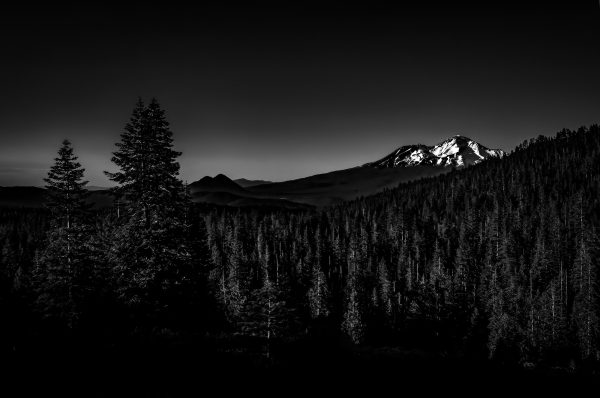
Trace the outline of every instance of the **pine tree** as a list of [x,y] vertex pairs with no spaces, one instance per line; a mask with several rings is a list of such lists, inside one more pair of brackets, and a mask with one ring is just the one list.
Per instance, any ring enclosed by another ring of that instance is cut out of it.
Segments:
[[164,218],[182,211],[185,197],[185,188],[182,182],[178,177],[180,165],[176,160],[181,153],[173,149],[173,137],[163,111],[155,98],[146,108],[140,98],[133,111],[132,117],[121,135],[121,142],[116,144],[118,150],[113,153],[112,161],[121,169],[117,172],[105,172],[110,179],[119,185],[113,190],[119,198],[123,197],[128,202],[127,207],[134,214],[138,214],[147,226],[158,218]]
[[58,157],[54,158],[55,163],[51,167],[45,180],[47,193],[46,207],[50,209],[53,221],[55,226],[60,227],[70,228],[83,221],[82,218],[85,214],[89,206],[84,202],[89,192],[84,188],[88,181],[83,181],[84,170],[74,154],[71,142],[65,139],[62,144],[58,152]]
[[342,330],[355,344],[359,344],[364,341],[365,333],[365,328],[361,295],[358,276],[356,271],[354,271],[348,276],[346,290],[346,302],[344,315],[342,325]]
[[223,291],[226,295],[226,311],[228,316],[235,319],[241,313],[245,298],[245,293],[246,289],[245,282],[242,271],[242,264],[243,258],[242,247],[239,236],[239,229],[237,225],[233,227],[228,226],[225,238],[225,246],[227,249],[227,264],[225,285]]
[[444,264],[444,257],[439,240],[436,240],[432,260],[430,280],[431,290],[434,296],[433,298],[436,318],[439,320],[443,310],[443,307],[446,302],[446,298],[451,281],[446,272]]
[[525,340],[526,331],[524,331],[521,313],[524,307],[521,302],[523,298],[521,283],[515,271],[517,263],[512,252],[512,242],[504,235],[499,243],[497,260],[494,270],[490,300],[488,304],[489,318],[489,327],[488,346],[490,357],[499,357],[506,358],[510,361],[517,361],[521,359],[521,349]]
[[288,304],[285,299],[283,291],[267,278],[266,278],[261,288],[253,290],[243,306],[243,310],[240,314],[239,330],[242,335],[256,337],[264,341],[266,346],[265,353],[267,357],[270,357],[272,343],[274,339],[280,339],[289,335],[295,322],[295,317],[294,310]]
[[393,307],[393,296],[392,285],[389,278],[388,273],[387,266],[383,260],[381,260],[378,265],[377,270],[377,283],[376,292],[380,309],[385,316],[385,319],[390,320],[392,315]]
[[121,171],[106,174],[119,185],[115,190],[116,195],[125,199],[127,212],[126,216],[114,233],[113,245],[109,258],[113,266],[113,272],[119,298],[142,316],[154,324],[176,318],[179,310],[186,307],[186,292],[191,289],[198,272],[198,267],[193,267],[190,260],[190,253],[184,220],[186,215],[185,188],[178,178],[179,164],[175,159],[181,154],[173,149],[172,133],[163,111],[155,99],[145,108],[143,102],[139,100],[127,125],[112,159]]
[[320,266],[318,264],[313,267],[311,282],[311,285],[308,292],[309,305],[312,319],[317,319],[321,317],[326,317],[330,314],[329,307],[329,303],[328,303],[330,294],[329,291],[326,278]]
[[222,310],[226,312],[230,303],[230,295],[228,283],[228,271],[225,259],[227,253],[223,254],[223,249],[224,245],[222,237],[220,237],[216,227],[213,222],[207,221],[207,236],[206,236],[210,260],[208,276],[212,292]]
[[85,187],[88,181],[83,181],[84,171],[73,152],[70,142],[65,140],[58,152],[58,156],[50,170],[46,179],[48,195],[46,205],[51,211],[51,223],[53,227],[47,234],[47,245],[38,258],[35,273],[38,295],[37,304],[46,318],[53,318],[65,322],[69,328],[74,328],[81,317],[91,293],[93,272],[89,248],[90,228],[86,225],[88,205],[84,202],[87,195]]
[[577,252],[577,256],[574,264],[576,272],[576,287],[573,308],[573,315],[576,327],[579,352],[582,358],[597,358],[600,354],[599,340],[600,336],[600,318],[598,314],[600,307],[598,288],[598,263],[593,253],[598,250],[594,246],[595,241],[589,237],[590,233],[583,231],[578,243]]

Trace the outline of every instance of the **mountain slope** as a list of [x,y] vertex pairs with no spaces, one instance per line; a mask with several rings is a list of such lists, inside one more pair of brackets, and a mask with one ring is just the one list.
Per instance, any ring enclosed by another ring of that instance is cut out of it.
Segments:
[[[332,304],[343,302],[346,291],[332,288],[327,299],[340,320],[350,311],[358,311],[367,330],[403,329],[411,332],[398,335],[397,345],[415,341],[457,353],[462,358],[491,357],[503,363],[520,367],[529,360],[533,369],[563,369],[574,376],[573,368],[596,369],[600,347],[600,261],[600,126],[574,131],[562,131],[554,138],[539,137],[521,145],[505,159],[493,158],[473,167],[439,168],[452,171],[433,178],[401,184],[397,188],[308,215],[269,214],[252,220],[231,212],[228,219],[213,220],[214,225],[237,223],[250,251],[247,258],[278,258],[276,273],[298,279],[296,264],[302,263],[306,253],[313,253],[314,264],[321,264],[324,285],[337,283],[347,265],[360,273],[361,278],[344,277],[355,291],[374,293],[359,309],[337,308]],[[217,240],[209,250],[222,250],[222,258],[239,258],[234,245],[223,248]],[[388,168],[382,170],[418,170],[425,166]],[[247,274],[251,274],[257,266],[249,261]],[[258,225],[269,225],[268,235]],[[258,248],[256,242],[262,239],[265,244]],[[293,292],[299,284],[289,284]],[[285,240],[281,236],[300,237]]]
[[504,157],[505,153],[501,150],[490,149],[466,137],[456,135],[445,140],[434,146],[428,146],[420,144],[403,146],[380,160],[358,167],[326,173],[284,182],[261,185],[245,188],[256,194],[274,196],[298,202],[322,206],[335,204],[362,196],[372,195],[387,188],[393,188],[401,183],[426,177],[430,177],[445,173],[456,167],[463,167],[478,164],[487,159]]
[[[418,144],[401,147],[389,155],[377,161],[362,166],[320,174],[293,180],[275,183],[260,180],[254,181],[242,179],[234,181],[221,173],[214,177],[207,176],[188,185],[193,202],[211,203],[229,206],[255,206],[266,205],[274,207],[293,208],[298,204],[317,206],[333,205],[363,196],[371,195],[396,186],[401,183],[442,174],[454,169],[474,165],[491,158],[500,158],[505,155],[503,151],[490,149],[468,138],[457,135],[432,146]],[[14,187],[0,189],[0,207],[42,207],[44,190],[40,188],[26,187]],[[97,207],[111,206],[113,198],[108,191],[98,190],[91,193],[89,200]]]
[[233,181],[242,187],[245,188],[258,185],[271,184],[272,182],[273,181],[259,180],[249,180],[244,178],[240,178]]
[[298,203],[274,196],[257,194],[248,191],[226,176],[221,173],[214,177],[206,176],[199,180],[189,185],[190,194],[193,202],[200,203],[209,203],[223,206],[240,207],[263,207],[293,209],[306,209],[310,207],[305,204]]
[[310,204],[317,206],[324,206],[333,205],[362,196],[370,195],[381,191],[386,188],[396,187],[399,183],[440,174],[450,170],[442,167],[424,165],[420,167],[410,168],[393,168],[381,169],[366,167],[358,167],[326,173],[284,182],[261,185],[247,188],[247,190],[257,195],[275,197],[296,202]]

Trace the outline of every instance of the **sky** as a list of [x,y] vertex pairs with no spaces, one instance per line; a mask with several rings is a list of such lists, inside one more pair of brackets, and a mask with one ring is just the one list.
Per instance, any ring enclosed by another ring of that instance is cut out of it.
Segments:
[[114,3],[89,1],[46,5],[7,5],[0,16],[0,186],[41,184],[63,138],[70,138],[91,185],[109,186],[103,170],[115,170],[109,159],[139,95],[148,102],[154,96],[166,110],[180,156],[181,177],[189,182],[224,172],[228,177],[282,181],[357,166],[383,157],[401,145],[419,143],[431,145],[455,134],[466,135],[486,146],[510,151],[525,139],[600,122],[600,6],[598,1],[558,2],[489,2],[475,7],[458,1],[389,8],[370,2],[346,2],[339,6],[302,2],[273,5],[247,2],[245,6],[203,5],[191,7],[175,1],[163,2]]

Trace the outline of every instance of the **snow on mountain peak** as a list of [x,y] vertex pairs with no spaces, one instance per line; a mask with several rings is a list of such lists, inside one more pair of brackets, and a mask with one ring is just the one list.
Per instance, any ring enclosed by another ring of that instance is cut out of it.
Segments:
[[387,156],[375,162],[364,165],[379,168],[406,167],[420,165],[427,165],[447,167],[463,167],[479,163],[489,158],[500,158],[505,155],[504,151],[497,149],[490,149],[474,141],[467,137],[457,134],[433,146],[417,145],[409,145],[401,147]]

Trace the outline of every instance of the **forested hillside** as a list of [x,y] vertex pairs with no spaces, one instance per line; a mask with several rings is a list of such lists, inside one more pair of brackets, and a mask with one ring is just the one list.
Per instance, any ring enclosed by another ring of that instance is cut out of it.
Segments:
[[50,194],[46,210],[3,210],[1,214],[0,315],[4,323],[1,350],[17,352],[40,340],[79,337],[93,345],[129,341],[207,339],[223,340],[242,347],[258,347],[261,354],[270,359],[273,347],[287,342],[325,338],[372,346],[422,346],[452,355],[494,359],[504,363],[576,365],[597,363],[599,356],[599,287],[598,232],[600,215],[600,131],[597,125],[525,142],[510,155],[436,177],[408,183],[382,193],[320,210],[238,209],[191,203],[187,188],[178,180],[177,152],[172,149],[172,135],[160,106],[154,100],[148,107],[139,102],[112,159],[121,171],[108,175],[119,186],[113,191],[118,199],[112,209],[92,210],[86,205],[85,175],[70,143],[65,141],[46,181]]
[[598,236],[600,185],[600,132],[597,125],[575,131],[562,131],[553,138],[540,137],[521,144],[507,159],[486,161],[480,165],[434,178],[402,185],[385,193],[344,204],[316,214],[276,214],[260,217],[242,213],[214,212],[205,217],[211,259],[213,288],[234,326],[244,312],[244,305],[267,279],[282,292],[293,295],[296,306],[303,309],[306,318],[333,317],[341,329],[356,343],[378,341],[389,332],[402,332],[416,325],[448,348],[454,347],[512,361],[566,360],[575,358],[598,359]]

